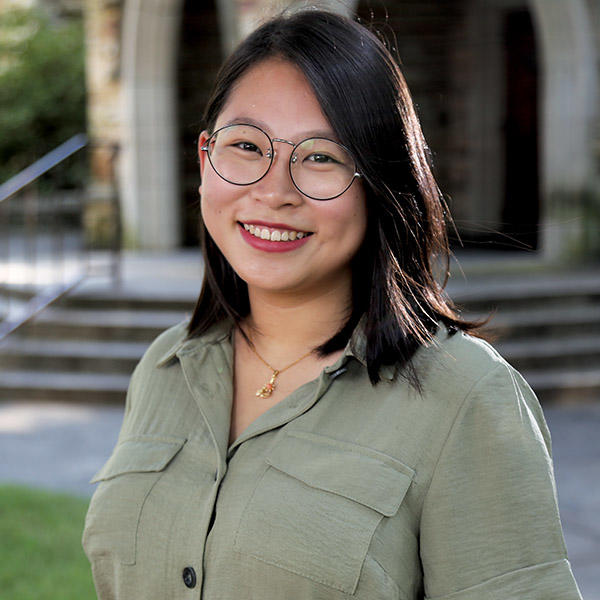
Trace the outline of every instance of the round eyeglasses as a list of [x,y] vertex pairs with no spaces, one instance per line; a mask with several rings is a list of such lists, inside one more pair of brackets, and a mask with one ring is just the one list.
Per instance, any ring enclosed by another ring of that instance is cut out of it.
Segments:
[[328,138],[314,137],[303,140],[296,144],[290,141],[279,138],[270,138],[261,128],[248,124],[234,124],[218,128],[200,149],[206,152],[213,169],[223,180],[236,185],[250,185],[259,181],[267,174],[274,160],[273,142],[285,143],[293,146],[289,161],[289,174],[294,185],[303,195],[316,200],[331,200],[343,194],[360,174],[356,170],[355,162],[350,153],[344,146]]

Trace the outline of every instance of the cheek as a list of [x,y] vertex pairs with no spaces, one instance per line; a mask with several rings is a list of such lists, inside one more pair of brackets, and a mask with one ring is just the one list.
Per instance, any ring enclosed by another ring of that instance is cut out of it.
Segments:
[[357,198],[352,201],[324,207],[321,215],[323,222],[328,224],[328,250],[330,254],[330,259],[337,263],[344,264],[350,262],[357,253],[364,240],[366,232],[366,212],[362,198]]
[[200,207],[202,216],[206,224],[212,219],[217,218],[224,215],[229,203],[226,189],[222,189],[218,182],[208,178],[203,182],[200,200]]
[[367,217],[363,199],[359,197],[354,200],[349,206],[343,206],[331,213],[328,217],[335,226],[338,235],[347,240],[349,244],[354,245],[362,243],[366,231]]
[[223,209],[218,202],[213,201],[211,196],[203,194],[200,203],[200,208],[201,218],[204,225],[209,234],[216,243],[221,246],[222,242],[224,227]]

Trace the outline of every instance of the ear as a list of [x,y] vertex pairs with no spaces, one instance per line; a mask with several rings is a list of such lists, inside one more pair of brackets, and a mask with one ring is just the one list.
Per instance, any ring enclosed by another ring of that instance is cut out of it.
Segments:
[[[207,152],[201,149],[208,140],[210,136],[206,130],[205,130],[200,133],[198,140],[198,153],[200,169],[200,176],[202,181],[204,174],[204,170],[206,167],[208,162],[207,157]],[[202,186],[200,183],[199,189],[199,193],[201,193]]]

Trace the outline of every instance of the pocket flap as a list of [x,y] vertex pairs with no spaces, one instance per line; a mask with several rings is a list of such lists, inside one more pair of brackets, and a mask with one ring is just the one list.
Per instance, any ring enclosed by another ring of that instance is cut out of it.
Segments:
[[282,439],[276,444],[267,458],[267,462],[276,469],[280,470],[312,487],[340,495],[364,505],[386,516],[391,516],[396,513],[410,485],[415,474],[414,470],[392,457],[372,449],[348,442],[337,440],[308,432],[288,431]]
[[121,474],[133,472],[155,472],[163,470],[181,449],[187,439],[159,436],[142,435],[124,439],[119,443],[106,463],[91,479],[90,483],[107,480]]

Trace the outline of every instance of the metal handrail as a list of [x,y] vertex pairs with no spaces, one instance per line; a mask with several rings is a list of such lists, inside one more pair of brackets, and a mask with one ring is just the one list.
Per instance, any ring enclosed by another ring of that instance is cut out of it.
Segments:
[[75,135],[14,176],[0,186],[0,203],[12,196],[73,154],[87,145],[88,140],[85,134],[80,133]]
[[[45,155],[0,186],[0,205],[35,181],[40,177],[86,146],[88,142],[86,134],[77,134]],[[5,319],[0,321],[0,341],[27,322],[42,310],[73,289],[85,279],[88,267],[84,267],[82,271],[68,281],[57,284],[47,285],[36,293],[15,315],[10,315]],[[61,249],[61,260],[65,260]],[[10,261],[10,249],[7,260]]]

